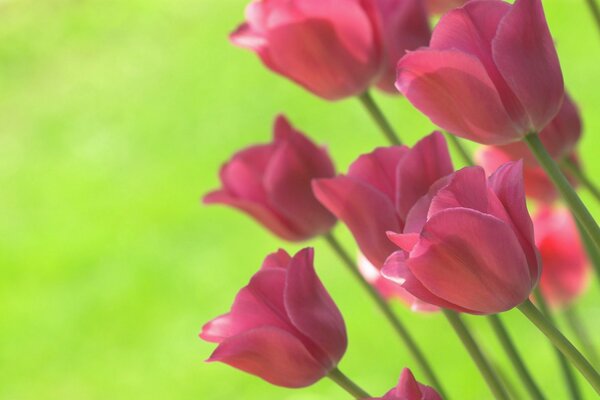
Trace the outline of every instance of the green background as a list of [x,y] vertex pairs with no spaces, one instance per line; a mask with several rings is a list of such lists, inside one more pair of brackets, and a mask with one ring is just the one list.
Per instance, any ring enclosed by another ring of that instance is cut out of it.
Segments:
[[[230,209],[200,206],[199,196],[218,185],[216,174],[221,163],[240,147],[270,139],[273,116],[284,111],[297,127],[328,146],[341,172],[359,154],[385,143],[355,99],[328,104],[264,69],[254,55],[228,45],[227,35],[241,20],[246,0],[1,0],[0,5],[0,361],[0,399],[340,399],[348,397],[328,380],[303,390],[280,389],[224,365],[202,363],[215,347],[196,338],[203,323],[228,309],[237,290],[244,285],[266,255],[281,246],[292,252],[300,248],[277,240],[247,218]],[[359,287],[321,240],[315,240],[317,270],[346,318],[351,346],[339,367],[374,395],[380,395],[394,385],[402,367],[413,365],[405,349]],[[600,68],[600,39],[582,0],[545,0],[549,22],[557,43],[568,88],[582,109],[586,131],[580,150],[589,174],[596,179],[600,170],[596,134],[600,128]],[[491,397],[441,315],[415,315],[397,305],[397,310],[419,340],[454,399],[487,399]],[[566,398],[553,353],[544,339],[514,310],[506,315],[513,335],[549,399]],[[377,95],[391,121],[410,145],[434,128],[403,99]],[[600,298],[595,285],[577,307],[594,333],[600,329]],[[469,316],[468,321],[500,364],[507,365],[484,320]],[[335,230],[353,252],[352,242],[341,224]],[[593,201],[582,191],[586,203]]]

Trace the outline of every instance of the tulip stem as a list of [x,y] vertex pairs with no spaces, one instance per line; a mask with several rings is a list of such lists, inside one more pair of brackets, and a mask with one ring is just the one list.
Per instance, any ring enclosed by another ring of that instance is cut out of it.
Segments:
[[595,0],[586,0],[587,3],[591,13],[595,21],[596,25],[600,32],[600,9],[598,5]]
[[589,178],[579,166],[574,163],[571,159],[567,158],[562,162],[562,166],[577,179],[577,181],[583,185],[593,196],[596,200],[600,202],[600,191]]
[[590,262],[595,271],[596,278],[600,284],[600,250],[594,244],[588,234],[576,218],[574,218],[581,237],[582,241]]
[[560,193],[569,206],[576,217],[588,233],[597,247],[600,248],[600,229],[589,211],[579,197],[562,172],[557,164],[549,154],[540,140],[538,134],[534,132],[525,137],[525,141]]
[[360,272],[355,262],[349,255],[332,233],[328,233],[323,236],[332,249],[339,257],[358,281],[369,294],[380,310],[393,327],[395,331],[400,337],[414,359],[421,369],[428,382],[437,389],[441,396],[445,399],[447,398],[439,380],[422,352],[413,338],[410,334],[407,329],[395,314],[388,303],[377,291],[372,285],[367,282]]
[[448,132],[446,132],[446,137],[453,145],[460,155],[464,162],[466,166],[471,166],[475,165],[474,161],[469,153],[459,138]]
[[598,373],[586,359],[560,331],[550,322],[548,318],[544,316],[542,312],[536,308],[530,300],[527,300],[522,304],[518,308],[561,352],[581,373],[595,390],[600,395],[600,376]]
[[337,368],[334,368],[327,376],[356,399],[364,399],[372,397],[367,393]]
[[509,400],[508,395],[499,380],[499,379],[492,369],[488,361],[485,357],[458,313],[453,311],[444,309],[443,312],[445,316],[455,331],[473,360],[494,396],[497,400]]
[[[572,367],[568,362],[566,358],[563,354],[557,347],[553,346],[557,357],[558,362],[567,386],[571,400],[581,400],[582,398],[581,392]],[[533,293],[536,302],[540,310],[548,319],[553,325],[557,325],[555,319],[550,311],[545,299],[538,286]]]
[[596,366],[598,365],[598,356],[595,347],[587,330],[574,305],[571,305],[564,310],[564,314],[566,321],[580,343],[591,363]]
[[525,386],[532,399],[541,400],[545,398],[526,366],[501,319],[499,315],[489,315],[487,318],[498,339],[520,378]]
[[370,93],[367,91],[362,94],[358,96],[359,99],[372,118],[391,145],[403,145],[401,140],[389,122],[384,115],[380,108],[376,103]]

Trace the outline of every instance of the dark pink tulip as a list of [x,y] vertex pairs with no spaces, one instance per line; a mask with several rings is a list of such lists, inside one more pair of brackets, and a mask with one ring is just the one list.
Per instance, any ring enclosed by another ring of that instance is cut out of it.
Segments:
[[385,59],[385,68],[382,75],[377,84],[378,88],[390,94],[398,94],[395,84],[396,78],[396,67],[399,60],[406,54],[407,50],[414,50],[429,43],[431,33],[427,14],[422,0],[376,0],[382,20],[381,20],[383,44]]
[[317,276],[313,266],[313,250],[309,248],[299,251],[292,259],[283,249],[266,257],[261,269],[252,277],[248,285],[239,291],[230,312],[214,319],[204,326],[200,335],[202,339],[219,344],[207,362],[219,361],[259,377],[275,385],[295,388],[311,385],[329,373],[338,364],[347,347],[347,337],[343,319],[338,309]]
[[204,204],[223,204],[239,209],[252,217],[278,236],[288,241],[302,241],[329,231],[335,222],[335,217],[326,210],[314,197],[311,187],[311,180],[315,178],[330,177],[334,175],[334,168],[332,162],[324,148],[319,148],[301,133],[295,130],[284,117],[280,116],[275,121],[273,142],[268,144],[251,146],[235,154],[230,161],[223,166],[220,172],[220,177],[223,187],[204,196]]
[[487,180],[482,167],[468,167],[441,179],[432,186],[428,194],[420,199],[411,210],[402,233],[389,233],[390,239],[401,249],[389,257],[382,271],[385,277],[400,284],[410,293],[424,302],[460,312],[476,314],[492,314],[509,310],[526,300],[537,283],[541,272],[534,240],[532,224],[526,207],[522,176],[522,162],[506,163]]
[[442,397],[432,388],[422,384],[417,381],[412,373],[409,369],[405,368],[402,372],[398,385],[381,398],[373,398],[373,400],[442,400]]
[[426,0],[427,11],[431,14],[443,14],[455,8],[457,8],[465,4],[468,0]]
[[[526,195],[543,202],[551,202],[558,198],[558,194],[553,184],[526,145],[520,141],[506,145],[500,146],[484,146],[477,153],[477,160],[489,174],[505,162],[514,160],[523,159],[524,163],[524,178]],[[582,123],[576,106],[567,94],[565,100],[557,116],[539,134],[541,140],[551,155],[558,161],[567,157],[571,157],[577,162],[575,151],[576,145],[581,136],[582,130]]]
[[569,305],[583,293],[587,285],[589,268],[589,264],[574,221],[569,211],[563,208],[542,207],[535,215],[533,219],[536,242],[541,255],[543,270],[540,282],[540,290],[550,305],[554,307],[563,307]]
[[451,173],[453,169],[445,140],[438,131],[420,141],[411,149],[405,146],[379,148],[370,153],[361,156],[351,165],[347,174],[329,179],[318,179],[313,182],[313,189],[316,197],[322,204],[346,224],[352,233],[361,251],[371,263],[378,268],[382,267],[387,257],[397,249],[386,239],[386,231],[403,231],[411,209],[415,202],[428,192],[430,185],[440,178]]
[[484,144],[505,144],[519,140],[529,133],[543,129],[557,114],[563,101],[564,93],[562,73],[540,0],[516,0],[514,5],[497,0],[475,0],[444,15],[434,30],[429,46],[407,54],[398,64],[397,88],[408,98],[410,102],[439,126],[459,136]]
[[290,79],[317,95],[329,100],[335,100],[363,93],[381,74],[383,52],[378,24],[378,12],[373,0],[258,0],[251,3],[246,10],[246,21],[231,36],[231,40],[235,45],[253,50],[268,68]]

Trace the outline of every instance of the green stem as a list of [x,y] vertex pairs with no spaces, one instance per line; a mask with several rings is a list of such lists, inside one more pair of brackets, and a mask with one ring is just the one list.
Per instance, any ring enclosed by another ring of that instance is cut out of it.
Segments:
[[532,399],[543,400],[544,397],[527,368],[510,337],[507,330],[498,315],[489,315],[487,318],[503,348],[507,354],[515,369],[530,395]]
[[[571,400],[579,400],[582,398],[580,389],[572,368],[563,354],[557,347],[553,346],[556,354],[559,365],[567,386]],[[551,324],[556,325],[556,322],[548,307],[544,297],[538,287],[534,291],[534,297],[541,311],[549,320]]]
[[465,147],[458,137],[455,136],[450,133],[446,132],[446,136],[447,140],[451,142],[456,149],[467,166],[471,166],[475,165],[474,161]]
[[424,375],[430,384],[434,386],[443,398],[447,398],[439,380],[422,352],[415,341],[406,328],[395,314],[388,303],[377,291],[372,285],[367,282],[358,269],[356,263],[343,248],[332,233],[326,233],[324,238],[333,250],[343,262],[351,273],[358,281],[368,293],[403,341],[412,356],[421,369]]
[[572,187],[556,163],[548,153],[536,133],[532,133],[525,137],[525,141],[537,159],[557,188],[569,206],[572,211],[585,229],[589,234],[595,245],[600,249],[600,229],[592,216],[586,207]]
[[569,173],[575,177],[577,181],[583,185],[593,196],[596,200],[600,202],[600,191],[584,172],[581,167],[580,167],[573,162],[573,160],[567,158],[562,161],[562,165]]
[[576,218],[574,218],[577,227],[589,260],[591,264],[595,271],[595,275],[600,284],[600,249],[598,249],[592,241],[587,232]]
[[598,373],[585,358],[559,330],[535,307],[532,302],[528,300],[521,304],[518,308],[566,357],[581,373],[595,390],[600,395],[600,376]]
[[367,91],[362,94],[358,96],[359,99],[381,131],[391,145],[403,145],[401,140],[389,122],[386,118],[381,110],[374,100],[370,93]]
[[493,371],[489,363],[483,354],[458,313],[453,311],[444,309],[443,312],[445,316],[460,339],[473,360],[494,396],[497,400],[510,400],[506,392],[495,373]]
[[337,368],[334,368],[327,376],[356,399],[364,399],[372,397],[367,393]]
[[600,32],[600,9],[598,5],[595,0],[586,0],[586,2],[595,21],[597,27]]
[[577,311],[573,305],[567,307],[564,311],[565,318],[568,324],[580,343],[582,347],[585,351],[592,365],[598,365],[598,356],[595,347],[587,330]]

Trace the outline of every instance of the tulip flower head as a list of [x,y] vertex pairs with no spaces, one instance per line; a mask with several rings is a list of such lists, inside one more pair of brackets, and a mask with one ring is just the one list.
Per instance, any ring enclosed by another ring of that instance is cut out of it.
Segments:
[[344,321],[337,307],[316,275],[313,265],[313,250],[308,248],[300,251],[292,258],[283,249],[268,256],[262,267],[251,279],[248,285],[239,291],[230,312],[212,320],[203,327],[199,337],[206,341],[218,343],[218,347],[207,361],[212,362],[218,361],[257,376],[275,385],[293,388],[309,386],[324,377],[338,364],[347,347],[347,339]]
[[482,167],[467,167],[437,181],[426,196],[422,197],[411,209],[403,231],[399,233],[389,233],[390,239],[401,249],[390,256],[386,262],[382,272],[385,277],[400,284],[410,293],[424,302],[455,311],[476,314],[494,314],[508,310],[526,301],[537,283],[541,272],[534,240],[532,223],[526,207],[522,176],[522,162],[514,162],[503,165],[488,180]]
[[413,105],[430,118],[434,123],[456,135],[484,144],[502,145],[520,140],[528,134],[541,131],[557,114],[563,101],[564,93],[563,77],[555,48],[546,22],[541,0],[517,0],[512,4],[497,0],[475,0],[469,2],[461,8],[450,11],[442,17],[433,32],[429,46],[407,54],[399,61],[398,68],[397,87]]
[[589,263],[573,218],[568,210],[563,208],[552,208],[547,206],[542,208],[535,214],[533,219],[536,242],[541,255],[543,270],[540,281],[540,289],[548,304],[555,308],[563,308],[574,302],[586,289],[589,276]]
[[403,230],[412,206],[427,193],[431,185],[439,179],[451,173],[453,169],[445,139],[438,131],[419,141],[411,150],[405,146],[396,146],[377,149],[370,153],[361,156],[351,165],[347,174],[327,179],[318,179],[313,182],[314,194],[323,205],[345,223],[353,235],[361,251],[374,267],[380,269],[389,255],[397,249],[386,237],[386,231],[398,232]]
[[417,381],[412,373],[409,369],[405,368],[402,372],[398,385],[381,398],[374,398],[371,400],[442,400],[442,397],[432,388],[422,384]]
[[207,204],[222,204],[239,209],[252,217],[276,235],[287,241],[303,241],[329,231],[335,223],[335,217],[324,208],[313,195],[310,181],[315,178],[332,177],[334,173],[334,166],[325,149],[318,147],[305,136],[294,129],[284,117],[280,116],[275,121],[273,141],[268,144],[251,146],[237,153],[221,168],[220,177],[223,187],[206,195],[203,200]]

